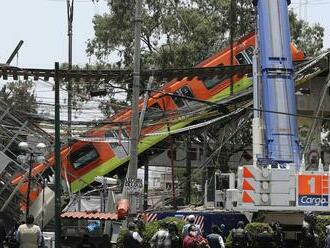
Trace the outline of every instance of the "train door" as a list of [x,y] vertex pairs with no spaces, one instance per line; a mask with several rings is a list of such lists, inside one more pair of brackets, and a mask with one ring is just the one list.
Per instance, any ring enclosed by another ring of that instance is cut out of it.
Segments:
[[129,154],[129,138],[127,133],[125,129],[120,127],[121,128],[113,128],[105,133],[105,136],[109,143],[109,144],[113,151],[116,156],[120,159],[127,157]]

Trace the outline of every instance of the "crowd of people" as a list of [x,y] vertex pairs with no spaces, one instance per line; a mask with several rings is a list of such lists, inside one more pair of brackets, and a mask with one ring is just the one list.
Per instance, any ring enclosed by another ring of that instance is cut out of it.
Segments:
[[[283,248],[287,247],[281,226],[277,222],[270,226],[266,225],[258,233],[253,235],[245,230],[243,221],[238,221],[236,228],[232,229],[227,237],[225,236],[225,225],[212,225],[210,234],[205,237],[202,233],[201,227],[195,224],[195,216],[191,215],[187,217],[188,223],[183,226],[182,230],[179,230],[177,223],[173,221],[168,223],[161,221],[159,228],[148,241],[151,248],[224,248],[226,238],[230,240],[231,248],[266,247],[274,247]],[[16,226],[12,231],[7,234],[4,221],[0,218],[0,248],[4,247],[5,240],[8,248],[44,248],[43,237],[40,227],[34,224],[34,219],[32,215],[28,215],[25,222]],[[141,248],[144,241],[143,233],[145,229],[144,222],[140,219],[136,219],[127,225],[128,229],[123,238],[123,248]],[[315,232],[316,228],[316,216],[306,213],[302,230],[302,235],[299,247],[319,247],[318,241],[319,239]],[[77,247],[78,248],[96,248],[95,243],[89,239],[89,235],[84,235]],[[110,246],[109,236],[105,235],[98,247],[106,248]],[[324,241],[324,248],[330,248],[330,224],[327,228],[327,236]]]
[[[223,232],[224,226],[222,226],[222,229],[216,225],[212,226],[212,233],[205,237],[202,236],[202,232],[200,226],[194,224],[195,220],[195,215],[191,215],[187,217],[188,223],[184,225],[182,230],[179,230],[176,222],[172,222],[168,223],[161,222],[159,229],[152,237],[149,242],[151,248],[224,248],[225,246],[223,236]],[[128,231],[125,235],[123,239],[123,244],[124,248],[129,248],[134,247],[138,248],[142,246],[143,239],[141,229],[138,231],[137,224],[133,222],[128,222]]]
[[[173,222],[168,223],[160,222],[159,230],[155,232],[149,242],[151,248],[225,248],[225,242],[226,238],[224,225],[212,225],[210,234],[204,237],[200,226],[195,224],[195,215],[191,215],[187,217],[188,223],[183,226],[182,230],[178,230],[177,223]],[[282,230],[278,223],[273,224],[271,230],[267,225],[259,233],[253,236],[244,229],[244,223],[239,221],[236,227],[231,230],[229,234],[232,248],[264,247],[275,247],[282,248],[286,247],[284,242],[284,238]],[[142,247],[143,241],[143,226],[138,227],[137,223],[133,221],[128,223],[128,232],[124,235],[123,242],[123,247],[126,248],[136,247],[137,248]]]

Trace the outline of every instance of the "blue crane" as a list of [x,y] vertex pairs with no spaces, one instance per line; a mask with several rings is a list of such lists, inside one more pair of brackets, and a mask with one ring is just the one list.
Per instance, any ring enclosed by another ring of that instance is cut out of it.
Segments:
[[258,63],[259,67],[260,79],[258,85],[260,89],[255,97],[259,98],[261,113],[257,113],[263,118],[264,133],[263,136],[264,151],[263,156],[273,164],[282,165],[289,163],[294,163],[299,169],[300,161],[298,136],[297,132],[296,105],[294,86],[294,74],[290,44],[290,34],[288,12],[288,8],[289,0],[254,0],[257,11],[257,46],[259,50],[259,59]]

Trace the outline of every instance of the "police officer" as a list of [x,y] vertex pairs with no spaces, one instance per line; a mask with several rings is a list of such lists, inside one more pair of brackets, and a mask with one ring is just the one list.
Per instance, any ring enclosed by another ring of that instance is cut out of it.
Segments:
[[271,233],[267,226],[264,226],[261,233],[257,234],[256,239],[257,244],[257,248],[270,248],[275,247],[274,238],[274,237],[273,233]]
[[244,248],[248,246],[249,239],[247,234],[245,230],[244,229],[244,225],[243,221],[239,221],[237,224],[237,228],[236,229],[232,229],[231,234],[232,232],[232,247],[235,248]]

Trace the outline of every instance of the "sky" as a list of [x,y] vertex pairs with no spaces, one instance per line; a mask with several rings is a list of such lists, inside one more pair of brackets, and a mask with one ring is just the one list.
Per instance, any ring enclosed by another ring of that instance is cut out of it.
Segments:
[[[20,39],[25,40],[17,58],[11,64],[22,67],[53,68],[55,61],[62,62],[67,61],[67,29],[66,0],[0,0],[1,6],[0,22],[3,23],[2,28],[0,56],[0,63],[5,62]],[[85,52],[86,46],[86,41],[94,36],[92,19],[95,14],[102,14],[107,11],[106,0],[99,0],[97,3],[93,4],[92,0],[75,0],[73,31],[73,64],[84,64],[90,62]],[[330,15],[328,14],[330,9],[330,0],[293,0],[291,6],[303,18],[311,22],[319,22],[326,30],[324,39],[326,48],[330,48]],[[299,2],[303,3],[308,2],[308,5],[303,5],[299,8]]]
[[[11,65],[23,67],[50,68],[54,68],[54,61],[63,62],[67,62],[67,23],[66,0],[0,0],[1,11],[0,20],[3,24],[2,27],[0,55],[0,63],[4,63],[20,40],[25,41],[19,53],[18,60],[15,58]],[[95,4],[90,0],[76,0],[74,6],[73,39],[73,63],[78,64],[84,64],[89,61],[85,52],[87,39],[94,37],[92,19],[95,14],[102,14],[107,10],[106,1],[102,0]]]

